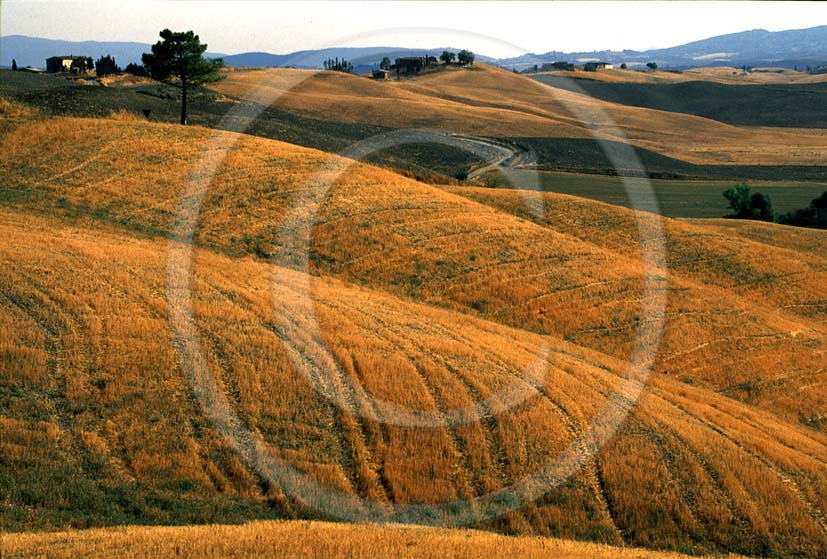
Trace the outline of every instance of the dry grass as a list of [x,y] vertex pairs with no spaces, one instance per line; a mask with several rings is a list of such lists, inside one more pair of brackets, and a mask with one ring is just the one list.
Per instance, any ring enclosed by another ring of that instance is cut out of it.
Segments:
[[657,71],[641,71],[614,69],[590,73],[563,71],[548,72],[553,75],[595,80],[616,83],[633,83],[656,84],[673,83],[691,81],[707,81],[735,85],[766,84],[795,84],[818,83],[827,81],[827,76],[823,74],[811,74],[804,72],[800,72],[786,68],[759,68],[749,74],[744,74],[743,69],[739,68],[721,66],[719,67],[702,67],[690,69],[679,72]]
[[488,136],[517,136],[597,138],[622,141],[696,164],[820,165],[827,145],[822,134],[816,130],[772,128],[738,127],[695,116],[620,105],[547,86],[527,77],[484,65],[479,65],[472,69],[454,68],[409,80],[378,82],[340,73],[274,69],[231,72],[214,88],[223,93],[269,104],[279,95],[276,105],[324,119],[407,128],[414,127],[435,128],[449,132]]
[[[657,369],[691,382],[697,382],[780,413],[793,421],[826,411],[824,363],[827,304],[824,299],[824,286],[827,281],[827,257],[824,232],[797,229],[783,226],[730,220],[676,220],[663,218],[667,269],[671,284],[669,317]],[[640,259],[640,236],[636,214],[631,210],[566,195],[531,193],[468,187],[447,188],[451,191],[567,234],[626,258]],[[539,214],[528,211],[532,207],[542,208]]]
[[[531,537],[507,537],[471,530],[452,530],[392,525],[348,525],[318,522],[290,521],[286,522],[255,522],[239,526],[215,526],[168,528],[151,528],[135,527],[35,535],[23,534],[7,537],[4,541],[5,552],[8,558],[32,558],[45,556],[44,549],[50,558],[90,558],[115,556],[132,559],[143,557],[160,558],[186,556],[208,559],[253,558],[356,558],[396,557],[400,559],[477,558],[526,558],[549,556],[565,559],[678,559],[689,557],[681,554],[567,541],[559,539]],[[732,559],[736,559],[736,555],[725,555]]]
[[[628,356],[636,336],[643,292],[637,225],[633,212],[585,200],[548,194],[528,203],[515,192],[459,188],[448,192],[358,164],[344,173],[321,208],[312,235],[312,267],[320,273],[536,332],[553,334],[622,359]],[[824,412],[820,353],[824,348],[823,259],[692,226],[680,221],[666,219],[669,285],[666,329],[657,368],[769,407],[794,419]],[[116,224],[153,236],[170,230],[178,191],[211,134],[200,128],[69,119],[22,127],[2,141],[9,160],[26,163],[0,166],[8,180],[8,201],[30,209]],[[282,242],[278,234],[291,205],[299,215],[321,195],[315,172],[332,158],[321,153],[271,141],[217,133],[218,142],[238,142],[217,172],[207,193],[196,239],[200,244],[232,254],[273,255],[277,262],[294,262],[302,258],[295,244]],[[790,391],[799,391],[799,378],[813,378],[801,396],[771,388],[790,379]],[[540,224],[527,209],[538,202],[545,210]],[[154,152],[159,140],[166,145],[163,157]],[[225,153],[209,151],[206,162],[222,157]]]
[[[272,284],[272,268],[250,259],[234,259],[197,250],[194,269],[194,312],[210,368],[233,409],[276,455],[325,485],[382,502],[435,502],[472,497],[504,487],[555,457],[606,406],[606,396],[617,387],[621,363],[576,346],[327,280],[313,281],[314,307],[337,368],[325,352],[300,301],[301,274],[280,269]],[[163,292],[164,242],[131,240],[103,231],[65,227],[54,221],[8,212],[3,215],[2,238],[23,240],[2,246],[3,260],[14,264],[2,276],[3,316],[16,323],[14,349],[28,348],[39,374],[27,380],[8,376],[3,382],[32,395],[51,393],[47,408],[31,408],[40,398],[10,398],[3,424],[5,467],[21,473],[34,466],[31,453],[46,443],[66,453],[61,460],[99,461],[107,483],[164,486],[183,479],[198,489],[257,500],[256,475],[244,463],[208,452],[222,443],[211,428],[190,426],[204,422],[171,351]],[[813,512],[824,508],[826,441],[754,409],[662,376],[656,381],[636,412],[590,468],[497,528],[508,532],[554,534],[580,538],[602,533],[605,540],[620,543],[611,531],[618,528],[626,541],[655,547],[776,552],[794,550],[815,554],[826,543]],[[496,415],[492,423],[473,418],[468,425],[426,430],[377,423],[382,413],[364,396],[369,394],[408,408],[433,412],[442,417],[463,406],[480,415],[491,409],[481,399],[515,381],[533,396],[524,404]],[[360,414],[337,412],[316,393],[289,355],[299,347],[307,369],[315,379],[339,379],[339,392]],[[542,377],[542,396],[529,387],[525,372],[546,343],[552,351]],[[51,419],[37,426],[29,418],[45,414]],[[355,381],[356,391],[341,382]],[[774,522],[782,510],[786,521]]]
[[[588,427],[620,384],[639,315],[641,268],[629,214],[569,198],[553,198],[559,222],[532,222],[514,211],[514,199],[483,199],[483,191],[440,189],[357,164],[342,176],[325,199],[312,232],[312,306],[301,304],[306,275],[276,264],[298,258],[298,246],[279,241],[278,231],[291,206],[307,212],[322,192],[312,179],[330,155],[271,141],[217,133],[213,142],[239,142],[211,181],[196,236],[191,304],[208,365],[227,404],[273,454],[328,487],[383,503],[428,503],[473,497],[506,487],[553,458]],[[269,503],[288,516],[307,511],[229,449],[195,400],[171,340],[165,286],[167,238],[177,198],[211,134],[208,130],[132,122],[57,119],[19,127],[2,138],[2,148],[17,164],[0,163],[3,212],[0,221],[0,315],[3,415],[0,472],[14,529],[113,522],[204,522],[228,516],[235,503]],[[639,405],[608,445],[576,475],[548,495],[484,527],[512,533],[533,533],[673,549],[818,556],[827,551],[827,436],[788,419],[796,411],[823,411],[823,373],[816,369],[825,344],[821,311],[778,311],[789,300],[817,297],[816,258],[671,220],[666,227],[674,248],[666,336],[657,371]],[[369,394],[440,419],[432,430],[400,422],[388,426]],[[754,380],[761,374],[784,388],[747,404],[710,391]],[[765,274],[755,253],[766,250],[771,263],[802,279],[799,285],[741,282]],[[498,391],[514,382],[530,398],[504,412]],[[312,386],[321,382],[347,403],[346,412],[332,406]],[[547,346],[550,353],[538,381],[525,373]],[[709,282],[691,255],[709,246]],[[457,408],[467,408],[468,424],[456,426],[446,420]],[[722,265],[726,243],[739,243],[734,264]],[[159,494],[193,506],[185,511],[158,502]],[[225,155],[219,151],[206,151],[209,161]]]
[[108,118],[111,120],[119,121],[134,122],[139,122],[147,120],[138,114],[124,109],[119,109],[119,110],[111,112]]
[[39,111],[32,107],[23,103],[2,97],[0,97],[0,117],[7,119],[29,119],[35,116],[39,115]]

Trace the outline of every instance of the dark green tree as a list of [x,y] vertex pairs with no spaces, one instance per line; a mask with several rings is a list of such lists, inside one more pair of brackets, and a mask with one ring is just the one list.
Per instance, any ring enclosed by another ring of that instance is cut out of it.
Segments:
[[775,215],[770,197],[768,195],[758,192],[753,192],[747,184],[741,183],[724,192],[723,195],[728,201],[733,213],[726,217],[745,219],[752,219],[766,221],[775,221]]
[[739,183],[722,194],[726,198],[733,213],[728,217],[747,218],[750,216],[750,203],[752,195],[751,187],[744,183]]
[[95,69],[98,76],[103,76],[120,73],[121,69],[117,65],[114,58],[108,55],[100,58],[95,63]]
[[458,62],[463,65],[473,65],[475,58],[475,54],[468,50],[462,49],[457,55]]
[[456,57],[456,53],[446,50],[438,57],[446,64],[449,64],[454,61]]
[[129,63],[125,68],[123,72],[137,76],[147,76],[146,69],[141,65],[133,63]]
[[337,71],[349,73],[353,73],[353,65],[348,61],[344,59],[340,60],[337,56],[335,59],[328,59],[323,62],[323,66],[325,70]]
[[810,205],[805,208],[792,211],[779,217],[779,222],[784,224],[797,226],[823,229],[827,229],[827,190],[817,198],[811,201]]
[[770,197],[768,195],[758,192],[752,194],[750,201],[750,215],[751,219],[773,222],[775,219],[775,215]]
[[152,52],[142,54],[142,61],[150,77],[171,85],[180,89],[182,101],[181,108],[181,124],[187,124],[187,97],[189,89],[208,83],[219,81],[223,77],[217,72],[224,66],[223,59],[207,59],[203,55],[208,45],[201,43],[199,38],[193,31],[181,32],[174,32],[164,28],[160,33],[162,39],[152,46]]
[[387,70],[389,69],[391,65],[391,61],[389,57],[385,56],[380,63],[380,69]]
[[624,69],[623,70],[627,69],[627,65],[626,63],[622,63],[620,66],[620,69]]
[[658,66],[656,62],[650,62],[645,65],[651,70],[655,70],[659,67]]
[[18,67],[15,59],[13,59],[12,62],[12,71],[17,71],[18,69]]

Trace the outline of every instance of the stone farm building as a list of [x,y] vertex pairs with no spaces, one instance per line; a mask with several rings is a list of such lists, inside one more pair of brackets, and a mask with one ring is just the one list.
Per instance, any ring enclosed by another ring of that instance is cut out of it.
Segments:
[[69,72],[79,74],[85,73],[92,70],[92,60],[90,57],[69,55],[67,56],[54,56],[46,59],[46,64],[47,72],[53,73],[64,72]]
[[606,69],[613,69],[613,64],[608,62],[589,62],[584,65],[584,71],[596,71]]
[[557,61],[552,63],[544,63],[541,68],[541,71],[550,71],[557,70],[574,71],[576,66],[572,63],[560,61]]

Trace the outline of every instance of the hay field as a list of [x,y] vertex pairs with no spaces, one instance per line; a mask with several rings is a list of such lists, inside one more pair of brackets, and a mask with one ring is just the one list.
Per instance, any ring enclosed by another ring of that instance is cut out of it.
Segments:
[[[323,191],[316,170],[334,159],[320,152],[271,141],[219,133],[217,141],[238,142],[210,182],[196,236],[199,244],[233,255],[254,255],[292,266],[301,261],[302,243],[282,239],[281,220],[302,216],[308,207],[318,210],[310,241],[310,270],[403,297],[542,334],[551,334],[624,360],[631,354],[640,327],[643,274],[637,223],[632,212],[576,198],[542,194],[542,223],[534,223],[532,193],[481,189],[453,191],[429,186],[361,164],[348,168],[318,207]],[[679,370],[693,379],[727,379],[720,387],[735,390],[738,397],[758,398],[755,381],[775,383],[788,375],[821,378],[824,341],[823,259],[696,230],[678,240],[667,237],[663,287],[667,298],[665,328],[655,368],[662,372]],[[122,226],[147,236],[170,233],[180,185],[187,183],[187,161],[195,162],[211,133],[194,127],[183,132],[173,126],[68,119],[23,126],[2,144],[13,160],[33,163],[1,166],[11,187],[4,194],[8,202],[31,211],[55,212],[73,220],[94,220]],[[773,398],[773,409],[789,418],[824,411],[823,387],[818,381],[794,397],[767,390],[759,399]],[[53,163],[75,171],[56,180]],[[163,160],[153,152],[159,136],[166,144]],[[678,221],[663,220],[668,232],[687,228]],[[479,197],[473,201],[462,195],[470,192]],[[307,222],[296,227],[307,234]],[[491,199],[504,202],[492,208]]]
[[222,94],[270,103],[279,95],[276,106],[316,117],[331,118],[340,121],[405,128],[434,128],[456,133],[494,137],[504,136],[586,138],[593,137],[624,142],[696,164],[821,165],[827,144],[818,130],[731,126],[701,117],[609,103],[542,84],[528,77],[484,65],[472,68],[452,68],[406,80],[379,82],[341,73],[275,69],[228,72],[227,79],[214,87]]
[[787,68],[757,68],[748,74],[744,74],[743,69],[727,66],[689,68],[679,72],[673,72],[660,70],[650,71],[622,70],[618,68],[596,72],[568,71],[540,72],[544,74],[584,79],[589,79],[613,83],[636,83],[653,84],[676,83],[690,81],[706,81],[716,83],[739,85],[774,84],[798,84],[821,83],[827,81],[827,75],[795,71]]
[[[476,558],[480,557],[518,559],[549,555],[562,559],[684,559],[691,556],[669,552],[650,551],[639,548],[622,548],[551,538],[529,537],[505,537],[475,530],[452,530],[396,525],[347,525],[319,522],[288,521],[284,522],[255,522],[239,526],[172,527],[157,528],[135,527],[30,535],[11,535],[4,543],[8,558],[39,558],[43,549],[52,550],[49,556],[55,559],[109,557],[114,554],[125,559],[178,557],[183,555],[208,559],[226,559],[243,558],[292,559],[296,557],[335,559],[372,559],[378,557],[394,557],[402,559]],[[730,559],[739,559],[734,555],[725,555]]]
[[[314,515],[307,499],[297,499],[232,450],[194,396],[170,331],[166,269],[178,198],[199,183],[207,188],[194,239],[191,310],[218,402],[252,432],[260,447],[327,488],[385,505],[466,500],[509,488],[593,430],[592,422],[623,390],[641,316],[642,263],[634,248],[633,214],[567,197],[550,198],[551,206],[568,204],[553,220],[529,219],[496,192],[435,188],[386,171],[279,142],[201,129],[118,120],[32,119],[12,110],[3,122],[0,198],[2,357],[2,482],[4,521],[14,530],[144,523],[198,523]],[[684,551],[817,556],[827,551],[827,437],[817,415],[824,412],[823,259],[685,222],[665,220],[670,259],[659,280],[668,297],[665,332],[652,377],[631,413],[596,456],[575,444],[582,469],[544,496],[478,527],[510,534],[535,534]],[[382,422],[388,411],[368,394],[408,411],[398,422]],[[511,385],[524,400],[503,411]],[[310,243],[308,270],[301,265],[304,235]],[[436,424],[423,430],[411,419],[424,416]],[[190,167],[200,158],[214,176]],[[341,171],[328,192],[322,187],[334,171]],[[310,285],[311,305],[302,304],[305,286]],[[312,228],[301,218],[317,210]],[[295,235],[280,235],[286,221]],[[323,395],[345,402],[342,410]],[[703,276],[701,261],[715,273]],[[532,365],[546,354],[541,370]]]

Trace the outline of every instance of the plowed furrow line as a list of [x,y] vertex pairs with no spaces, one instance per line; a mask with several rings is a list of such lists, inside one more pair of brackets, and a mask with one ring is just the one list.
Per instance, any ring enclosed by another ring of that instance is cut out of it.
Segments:
[[716,425],[690,412],[678,403],[670,399],[662,391],[657,390],[660,396],[688,415],[714,431],[742,451],[756,460],[768,469],[777,479],[781,481],[803,506],[808,513],[826,534],[827,532],[827,515],[812,503],[799,487],[797,483],[782,470],[759,454],[746,446]]

